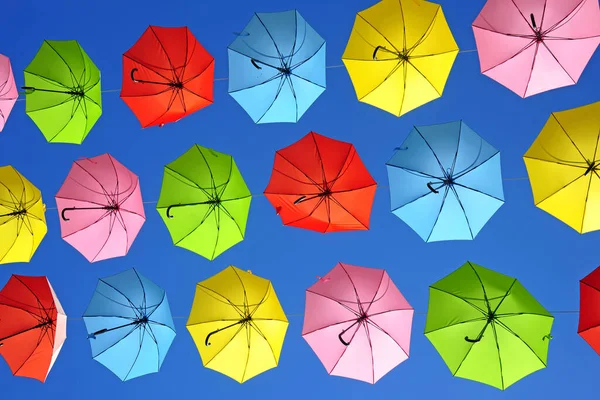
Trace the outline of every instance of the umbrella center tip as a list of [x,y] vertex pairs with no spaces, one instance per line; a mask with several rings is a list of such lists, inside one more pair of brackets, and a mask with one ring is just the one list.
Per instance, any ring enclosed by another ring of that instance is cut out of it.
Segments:
[[169,85],[177,89],[183,89],[183,83],[181,81],[177,80],[178,81],[171,82]]

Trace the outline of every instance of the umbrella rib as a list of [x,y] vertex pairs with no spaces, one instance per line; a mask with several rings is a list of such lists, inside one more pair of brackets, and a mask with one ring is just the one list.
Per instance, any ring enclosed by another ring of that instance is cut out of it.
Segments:
[[249,326],[255,330],[256,330],[259,335],[263,338],[269,347],[275,363],[275,365],[278,365],[278,361],[273,348],[271,344],[264,334],[260,329],[254,322],[250,321]]
[[215,63],[214,58],[206,65],[207,66],[195,75],[188,78],[184,80],[182,80],[183,85],[184,85],[200,77]]
[[582,175],[575,178],[575,179],[567,183],[562,187],[558,189],[544,198],[537,202],[535,205],[538,206],[543,202],[547,200],[551,197],[555,195],[559,192],[565,189],[569,186],[574,183],[578,180],[585,176],[586,175]]
[[117,218],[112,218],[112,213],[108,213],[104,218],[107,216],[109,217],[109,231],[104,242],[96,254],[93,258],[94,262],[96,259],[104,249],[108,242],[112,233],[114,227],[114,223],[116,219]]
[[[487,312],[478,306],[470,302],[464,298],[450,292],[441,289],[434,286],[430,286],[430,289],[434,289],[463,301],[472,307],[476,310],[482,313],[483,316],[487,316]],[[486,301],[483,299],[482,299],[482,300]]]
[[373,326],[376,329],[380,331],[389,337],[402,351],[407,357],[409,356],[408,352],[404,350],[404,348],[397,342],[395,338],[391,336],[391,334],[386,331],[386,330],[382,328],[370,319],[371,316],[368,317],[370,318],[366,320],[366,322],[365,326],[369,325],[369,324]]
[[[473,166],[477,160],[468,168],[467,169],[460,172],[455,176],[454,175],[454,180],[460,179],[462,177],[473,171],[484,164],[489,161],[494,157],[500,153],[498,151],[494,152],[491,156],[484,160],[479,164],[473,167]],[[481,153],[481,147],[480,149],[480,153]],[[477,156],[479,157],[480,154]]]
[[[437,212],[437,216],[427,237],[426,242],[428,242],[432,235],[438,222],[446,200],[449,192],[449,186],[445,185],[444,188],[444,193],[442,201],[440,207],[439,211]],[[431,191],[417,199],[415,201],[421,198],[423,198],[427,195],[432,194],[432,192]],[[403,207],[406,206],[405,204]]]
[[[365,311],[365,314],[368,314],[369,311],[372,306],[383,283],[383,280],[385,276],[385,273],[382,269],[381,273],[381,277],[378,285],[373,295],[373,297],[369,303]],[[378,300],[379,300],[386,294],[388,289],[389,289],[389,279],[388,281],[388,285],[385,290],[383,294]]]
[[209,363],[211,362],[233,341],[244,327],[245,326],[241,323],[236,332],[223,346],[218,352],[216,352],[214,356],[208,360],[206,362],[203,366],[208,367]]
[[[168,165],[164,167],[166,168],[165,169],[172,173],[172,177],[176,179],[183,184],[193,188],[198,189],[204,192],[207,197],[211,197],[210,196],[208,192],[207,189],[203,188],[200,186],[190,178],[189,178],[182,173],[173,169]],[[173,174],[175,174],[181,177],[185,178],[185,179],[193,184],[187,183],[189,182],[184,181]]]
[[[359,98],[358,100],[361,101],[366,97],[378,89],[393,75],[397,72],[400,67],[404,64],[402,61],[398,61],[393,67],[386,77],[378,84],[372,89],[368,92]],[[404,80],[404,85],[405,83],[405,78]]]
[[314,330],[303,333],[302,336],[306,336],[328,328],[347,323],[351,322],[356,321],[357,318],[353,318],[351,319],[342,321],[334,323],[315,329]]
[[340,166],[339,170],[332,179],[328,181],[328,187],[331,192],[335,184],[349,169],[351,165],[354,160],[356,153],[356,151],[352,152],[354,146],[350,145],[346,154]]
[[350,275],[342,263],[338,263],[347,276],[353,288],[354,294],[355,292],[356,299],[360,314],[364,313],[364,309],[363,309],[359,295],[355,285]]
[[274,104],[276,102],[280,95],[287,78],[283,75],[280,76],[284,79],[280,80],[276,94],[273,100],[269,106],[257,121],[258,122],[260,122],[265,115],[270,111]]
[[487,193],[480,190],[475,189],[465,185],[455,182],[454,181],[453,185],[461,187],[475,192],[481,194],[499,201],[504,202],[504,200]]
[[339,201],[334,197],[334,193],[329,196],[329,200],[333,201],[336,204],[341,208],[347,213],[351,216],[358,222],[366,229],[368,229],[368,226],[366,225],[352,213],[344,206],[342,205],[340,201]]
[[475,235],[473,233],[469,219],[467,215],[466,210],[457,192],[455,187],[451,184],[450,187],[460,206],[464,216],[471,235],[472,240],[473,239]]
[[445,172],[444,166],[440,160],[430,144],[419,130],[415,125],[414,129],[419,135],[423,140],[431,152],[434,157],[435,157],[444,177],[446,177],[446,170]]
[[255,13],[255,15],[265,30],[265,31],[271,40],[279,56],[281,64],[282,63],[283,65],[283,60],[284,56],[283,55],[279,49],[276,42],[264,23],[258,15],[258,13]]
[[210,205],[213,211],[212,213],[215,219],[216,228],[217,230],[217,234],[215,240],[211,257],[211,260],[215,258],[215,256],[219,242],[221,226],[220,221],[221,214],[220,212],[220,208],[214,205]]
[[546,43],[542,41],[541,43],[552,56],[557,63],[561,68],[569,77],[573,82],[575,84],[577,81],[571,75],[564,67],[559,61],[555,54],[552,51],[546,44]]
[[15,279],[19,281],[35,298],[39,306],[40,311],[44,311],[43,312],[47,318],[50,318],[50,315],[48,313],[46,308],[42,303],[40,299],[36,293],[19,277],[17,275],[13,275]]
[[359,315],[355,310],[348,306],[342,303],[345,302],[353,304],[358,304],[352,301],[347,301],[341,300],[331,297],[325,295],[317,292],[312,291],[308,289],[307,288],[306,292],[323,297],[323,298],[333,301],[337,303],[348,311],[352,313],[353,313],[358,319]]
[[156,366],[158,371],[160,370],[160,366],[161,362],[160,363],[161,357],[161,353],[160,348],[158,344],[158,340],[156,337],[155,333],[154,333],[150,324],[146,324],[145,326],[144,324],[144,329],[148,334],[154,343],[156,348],[157,356],[157,362]]
[[[543,159],[529,156],[525,156],[523,157],[532,160],[551,163],[555,164],[574,168],[587,169],[587,166],[580,166],[567,163],[569,162],[561,161],[556,161]],[[574,161],[572,162],[575,163],[585,163],[585,161],[578,162]]]
[[[533,40],[529,40],[531,41],[516,53],[510,57],[503,61],[493,66],[492,66],[486,70],[481,70],[482,74],[485,74],[493,69],[498,67],[515,58],[536,44],[537,43]],[[512,35],[507,35],[510,36]]]
[[491,325],[496,344],[497,351],[499,364],[502,390],[506,389],[505,388],[504,378],[503,373],[502,360],[501,356],[499,343],[498,336],[496,331],[495,324],[492,323]]
[[368,323],[367,323],[362,324],[362,325],[365,331],[365,332],[368,342],[370,350],[371,362],[371,377],[373,382],[375,382],[375,363],[373,351],[373,347],[368,327]]
[[284,75],[281,73],[277,73],[277,74],[270,78],[262,82],[249,86],[234,90],[230,90],[228,93],[230,94],[240,92],[246,90],[252,89],[257,87],[271,82],[282,77]]
[[115,342],[103,350],[93,356],[92,358],[95,359],[106,352],[111,349],[119,343],[127,338],[134,332],[138,329],[139,329],[139,326],[133,326],[133,328],[125,335],[120,339],[115,341]]
[[76,77],[75,74],[71,68],[71,67],[64,58],[49,42],[50,41],[45,40],[44,42],[50,47],[63,62],[68,69],[71,75],[72,81],[72,85],[76,83],[79,84],[79,82]]
[[431,18],[431,22],[425,30],[423,34],[410,48],[406,49],[407,53],[409,53],[413,51],[418,47],[424,43],[431,34],[434,25],[441,9],[441,8],[442,7],[438,6],[434,15],[432,19]]
[[[240,318],[244,318],[244,314],[243,312],[239,307],[239,306],[232,302],[224,296],[216,291],[205,286],[198,284],[197,286],[200,288],[204,289],[205,291],[209,291],[213,293],[214,295],[207,293],[208,295],[212,297],[216,300],[229,305],[233,307],[238,313]],[[214,296],[215,295],[222,297],[225,301],[221,300]]]
[[582,8],[581,6],[588,0],[581,0],[575,7],[571,12],[570,12],[562,19],[558,21],[552,26],[546,30],[546,33],[551,32],[563,26],[575,17],[575,16]]
[[320,185],[301,169],[294,164],[288,159],[285,156],[284,157],[280,151],[277,151],[276,154],[288,163],[294,168],[301,173],[315,186],[320,187]]
[[170,72],[174,73],[175,69],[176,69],[172,62],[170,57],[166,49],[163,44],[154,30],[155,29],[151,26],[148,28],[151,30],[164,53],[168,61],[171,68]]
[[502,322],[500,321],[496,321],[496,324],[501,327],[509,333],[516,337],[518,339],[526,345],[535,355],[538,360],[545,366],[547,366],[547,365],[538,355],[529,344]]
[[[395,51],[399,53],[400,52],[390,40],[373,25],[364,17],[360,14],[362,13],[356,13],[357,17],[359,17],[365,22],[391,46]],[[403,29],[405,29],[404,23],[403,25]],[[401,11],[402,13],[402,8]]]
[[131,306],[130,308],[134,311],[139,312],[139,310],[137,306],[130,300],[128,296],[127,296],[121,291],[103,279],[99,279],[99,281],[106,285],[122,296],[128,301]]
[[127,380],[128,377],[136,364],[142,349],[145,336],[145,329],[140,329],[140,335],[141,337],[139,342],[139,346],[136,357],[135,358],[129,370],[125,376],[123,380]]
[[143,302],[141,307],[142,307],[144,314],[145,315],[147,311],[147,300],[145,288],[139,275],[135,269],[136,268],[133,268],[133,272],[134,272],[139,282],[140,286],[142,290],[143,296]]
[[244,305],[244,316],[248,311],[248,298],[246,289],[244,284],[240,276],[236,270],[237,269],[233,268],[233,271],[236,275],[241,285],[243,290],[244,298],[243,303],[244,301],[243,307]]
[[[311,134],[311,137],[315,146],[320,167],[322,174],[322,182],[319,186],[320,190],[322,185],[323,186],[325,187],[323,189],[327,190],[329,187],[326,174],[325,171],[323,160],[316,138],[314,134]],[[343,162],[342,164],[342,169],[343,167]]]
[[[461,141],[462,135],[462,129],[463,125],[462,120],[459,125],[459,128],[457,142],[455,153],[451,168],[450,176],[453,177],[454,175],[457,160]],[[454,180],[458,179],[455,176]]]
[[314,85],[323,89],[326,89],[326,87],[321,85],[295,73],[291,72],[290,75],[291,76],[297,78]]
[[536,33],[534,28],[532,27],[530,23],[527,19],[523,14],[521,10],[515,2],[515,0],[511,0],[511,2],[515,7],[519,13],[522,17],[525,22],[527,23],[528,27],[532,30],[534,34]]
[[36,344],[33,348],[30,354],[25,358],[23,362],[13,373],[16,377],[19,372],[25,365],[34,354],[42,342],[44,336],[43,332],[41,332],[37,340]]
[[535,67],[540,45],[537,41],[535,44],[535,49],[534,53],[531,67],[527,81],[527,84],[523,93],[523,95],[526,95],[529,88]]

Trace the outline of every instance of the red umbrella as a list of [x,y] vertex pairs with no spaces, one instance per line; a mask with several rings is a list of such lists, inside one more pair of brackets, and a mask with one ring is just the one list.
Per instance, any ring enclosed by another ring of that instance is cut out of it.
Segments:
[[578,334],[600,355],[600,267],[599,267],[580,281],[580,308]]
[[66,338],[66,324],[67,318],[51,286],[46,277],[36,277],[13,275],[0,292],[0,354],[6,361],[14,375],[32,378],[44,382],[57,357]]
[[121,97],[134,113],[144,128],[174,122],[213,103],[214,59],[197,40],[187,27],[171,28],[150,26],[133,46],[123,56],[123,79]]
[[276,152],[272,175],[264,194],[274,207],[285,225],[312,230],[323,233],[340,231],[369,230],[370,215],[376,189],[376,183],[362,162],[352,144],[333,139],[311,132],[297,142]]

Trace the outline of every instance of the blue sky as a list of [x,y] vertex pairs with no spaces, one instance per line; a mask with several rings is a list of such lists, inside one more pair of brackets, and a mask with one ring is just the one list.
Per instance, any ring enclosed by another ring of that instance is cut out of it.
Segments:
[[[61,239],[57,211],[47,211],[48,233],[31,263],[0,266],[0,285],[13,274],[47,275],[69,316],[80,319],[93,293],[97,279],[134,267],[166,290],[174,316],[188,316],[196,283],[232,264],[270,279],[291,322],[279,366],[241,385],[204,367],[182,319],[176,319],[177,336],[160,373],[123,383],[92,358],[82,320],[69,320],[68,339],[46,383],[12,377],[6,364],[0,361],[0,383],[3,397],[62,399],[187,398],[312,398],[319,399],[410,398],[493,399],[507,396],[513,399],[580,397],[595,390],[600,357],[577,335],[577,314],[557,315],[549,355],[549,366],[509,388],[507,393],[473,382],[453,377],[424,334],[425,315],[415,315],[410,358],[375,385],[329,376],[301,336],[305,289],[339,262],[385,269],[418,313],[427,310],[428,286],[469,260],[515,277],[549,310],[578,310],[578,281],[600,263],[597,232],[582,236],[534,206],[527,180],[504,182],[506,203],[473,242],[424,243],[419,236],[389,212],[389,191],[378,188],[369,231],[325,235],[282,226],[271,205],[262,195],[253,199],[245,241],[211,262],[171,244],[170,237],[153,205],[146,206],[147,221],[127,257],[91,264]],[[103,114],[82,146],[49,144],[24,112],[24,102],[18,102],[0,139],[0,165],[11,164],[41,189],[48,208],[54,206],[54,197],[75,159],[109,153],[139,175],[145,202],[158,199],[164,166],[196,143],[233,155],[252,193],[261,194],[268,181],[275,151],[294,142],[311,130],[354,144],[376,181],[387,186],[385,163],[415,125],[426,125],[462,119],[501,152],[503,173],[506,178],[527,176],[522,157],[552,112],[598,101],[600,55],[596,53],[577,85],[542,94],[524,100],[480,73],[477,52],[458,55],[442,98],[398,118],[357,101],[347,72],[342,68],[327,70],[327,90],[297,124],[256,125],[227,93],[227,81],[215,82],[215,104],[168,127],[143,130],[116,92],[103,94]],[[5,1],[0,28],[0,53],[10,56],[19,86],[23,84],[22,72],[44,40],[77,39],[102,72],[102,89],[119,89],[121,82],[121,56],[149,25],[188,26],[216,60],[216,77],[227,77],[227,46],[255,12],[281,11],[296,8],[327,42],[327,65],[339,64],[356,12],[375,3],[361,0],[285,0],[221,1],[147,0],[143,2],[57,0],[51,3],[38,0]],[[461,50],[475,49],[471,25],[485,1],[460,2],[445,0],[441,4]]]

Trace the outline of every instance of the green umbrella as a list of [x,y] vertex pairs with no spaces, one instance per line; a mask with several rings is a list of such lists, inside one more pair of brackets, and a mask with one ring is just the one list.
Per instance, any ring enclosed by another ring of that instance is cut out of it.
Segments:
[[38,127],[49,142],[81,144],[102,113],[101,98],[100,71],[76,41],[51,41],[45,40],[35,57],[24,71],[25,78],[26,112]]
[[425,334],[440,354],[454,376],[481,382],[503,390],[529,374],[546,367],[551,328],[555,318],[515,279],[472,263],[467,263],[431,286]]
[[232,157],[195,144],[185,153],[165,167],[163,182],[157,209],[166,224],[175,245],[182,247],[199,254],[208,259],[212,260],[231,247],[243,240],[251,201],[251,194],[242,177]]

